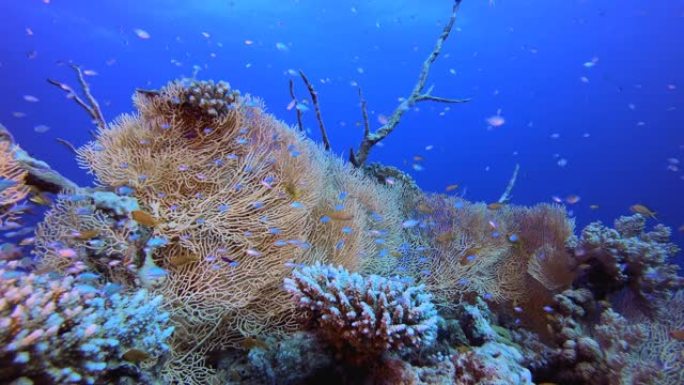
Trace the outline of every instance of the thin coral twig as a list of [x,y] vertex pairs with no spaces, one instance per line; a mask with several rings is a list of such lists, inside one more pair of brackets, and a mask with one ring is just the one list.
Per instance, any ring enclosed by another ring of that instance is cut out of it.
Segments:
[[[297,117],[297,124],[299,131],[303,131],[302,114],[301,110],[297,108],[295,108]],[[292,99],[293,103],[297,103],[297,100],[294,91],[294,82],[291,78],[289,81],[289,92]]]
[[504,192],[501,196],[498,201],[500,203],[506,203],[510,201],[512,197],[512,191],[516,183],[518,174],[519,173],[520,165],[516,164],[511,178]]
[[313,86],[302,70],[300,70],[299,73],[309,92],[311,96],[313,105],[315,110],[317,121],[318,121],[325,150],[330,150],[331,146],[328,138],[326,129],[321,115],[317,92],[315,90]]
[[73,88],[65,83],[51,79],[47,79],[48,83],[52,84],[67,93],[67,97],[73,100],[89,114],[97,126],[102,129],[106,127],[106,122],[100,108],[99,104],[92,94],[89,86],[85,79],[80,67],[74,64],[70,64],[71,68],[75,71],[82,91],[86,98],[87,102],[77,95]]
[[434,96],[431,94],[432,86],[425,93],[424,90],[431,67],[440,53],[444,42],[449,35],[453,27],[462,0],[455,0],[449,20],[439,37],[434,48],[423,64],[418,80],[408,98],[402,101],[389,118],[387,123],[374,132],[369,132],[365,134],[359,147],[358,151],[350,150],[350,162],[357,167],[363,166],[367,159],[370,151],[373,146],[386,137],[393,131],[399,123],[402,116],[406,111],[418,102],[427,101],[431,101],[447,103],[463,103],[469,101],[469,99],[454,99]]

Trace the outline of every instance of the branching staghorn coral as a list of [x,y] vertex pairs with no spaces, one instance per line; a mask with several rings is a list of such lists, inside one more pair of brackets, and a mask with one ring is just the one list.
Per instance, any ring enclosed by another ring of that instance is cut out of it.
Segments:
[[167,270],[168,275],[156,291],[164,295],[176,329],[172,342],[176,359],[167,366],[184,377],[183,362],[199,362],[193,358],[212,350],[239,345],[240,340],[268,331],[274,333],[298,328],[293,307],[282,288],[282,280],[296,266],[320,260],[342,265],[353,270],[386,270],[393,260],[370,261],[372,257],[400,243],[399,232],[401,217],[397,209],[398,187],[381,186],[303,138],[302,134],[267,115],[260,101],[233,91],[219,93],[232,95],[216,115],[186,101],[197,92],[177,81],[158,91],[139,92],[134,99],[139,115],[123,115],[116,122],[98,131],[96,140],[78,150],[80,164],[92,171],[100,185],[108,188],[131,189],[141,208],[151,219],[147,225],[153,236],[166,242],[153,255],[153,263]]
[[173,327],[168,326],[169,314],[160,310],[162,297],[151,297],[145,290],[139,290],[129,295],[107,295],[103,290],[92,285],[91,277],[85,274],[76,278],[69,276],[56,279],[52,276],[15,271],[11,263],[0,266],[0,326],[0,377],[5,381],[17,381],[23,384],[91,384],[120,379],[126,373],[135,373],[127,361],[138,362],[163,356],[168,350],[166,341],[173,331]]
[[293,295],[298,307],[314,325],[316,331],[340,350],[349,352],[352,358],[359,361],[369,358],[376,358],[386,352],[400,352],[418,349],[431,344],[436,338],[439,317],[429,295],[422,286],[411,286],[402,281],[388,279],[373,275],[367,277],[328,265],[317,264],[293,271],[293,277],[285,279],[285,289]]
[[598,222],[594,222],[583,229],[576,251],[578,260],[588,266],[580,278],[581,283],[591,289],[601,299],[625,289],[629,291],[633,299],[643,311],[652,316],[662,307],[662,303],[669,297],[671,291],[684,286],[684,279],[677,275],[678,265],[668,263],[679,249],[669,239],[671,230],[661,224],[656,225],[650,233],[645,231],[646,218],[639,214],[627,217],[622,217],[615,221],[615,229],[611,229]]

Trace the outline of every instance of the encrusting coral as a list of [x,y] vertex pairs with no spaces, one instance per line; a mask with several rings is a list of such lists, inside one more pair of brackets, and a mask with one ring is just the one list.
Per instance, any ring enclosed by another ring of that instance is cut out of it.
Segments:
[[435,341],[437,334],[437,325],[440,319],[428,293],[423,286],[412,286],[402,281],[389,279],[374,275],[366,277],[343,269],[317,263],[294,271],[291,278],[285,279],[285,289],[293,295],[298,307],[305,312],[317,331],[334,346],[341,350],[350,350],[354,359],[361,360],[365,357],[377,357],[386,352],[402,353],[430,345]]
[[25,273],[14,269],[15,261],[0,265],[0,342],[0,377],[5,381],[14,381],[18,384],[94,384],[108,379],[112,381],[137,371],[131,369],[131,364],[161,357],[169,350],[166,341],[173,332],[168,313],[159,310],[163,298],[150,296],[144,289],[128,294],[107,294],[105,289],[99,288],[94,274],[85,272],[75,278],[71,276],[57,278],[43,274]]

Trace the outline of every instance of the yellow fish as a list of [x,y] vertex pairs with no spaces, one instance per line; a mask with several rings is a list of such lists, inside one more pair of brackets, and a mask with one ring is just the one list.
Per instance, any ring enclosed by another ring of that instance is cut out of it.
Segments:
[[41,193],[33,195],[28,200],[39,205],[48,206],[52,204],[52,202],[45,194]]
[[152,215],[145,211],[141,210],[135,210],[131,212],[132,219],[145,226],[152,227],[159,225],[157,221]]
[[629,207],[631,212],[640,214],[646,217],[650,217],[651,218],[656,219],[656,213],[644,205],[640,204],[635,204]]

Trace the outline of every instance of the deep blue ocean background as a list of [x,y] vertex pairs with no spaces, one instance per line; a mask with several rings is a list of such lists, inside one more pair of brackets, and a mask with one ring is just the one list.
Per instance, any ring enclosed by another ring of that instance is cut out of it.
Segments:
[[[540,0],[464,0],[456,25],[429,77],[436,96],[473,98],[471,103],[454,105],[426,102],[406,114],[395,132],[372,151],[371,160],[400,167],[412,174],[424,190],[439,192],[456,182],[469,200],[495,201],[504,189],[517,162],[522,168],[512,203],[531,204],[576,194],[582,199],[570,207],[580,227],[598,219],[610,223],[638,202],[658,212],[658,220],[674,228],[676,242],[683,246],[684,185],[684,1]],[[448,0],[347,1],[343,0],[137,0],[0,0],[0,46],[0,118],[23,147],[79,183],[91,183],[91,177],[78,168],[71,153],[54,139],[63,138],[79,146],[89,140],[92,126],[87,115],[45,79],[52,78],[77,87],[75,76],[65,62],[73,62],[98,74],[87,77],[108,121],[132,109],[131,96],[135,88],[158,88],[173,79],[192,76],[195,70],[199,79],[227,80],[233,87],[263,98],[272,114],[293,125],[296,112],[285,109],[289,102],[288,79],[294,78],[299,99],[309,95],[294,71],[303,69],[316,86],[334,151],[346,158],[349,147],[358,146],[362,133],[356,83],[363,88],[374,128],[380,127],[379,115],[389,115],[414,86],[422,64],[448,18],[453,3]],[[303,115],[315,141],[320,137],[312,110]],[[485,119],[499,112],[506,123],[490,130]],[[414,156],[422,156],[422,171],[413,170]],[[149,32],[149,40],[137,37],[136,28]],[[50,126],[46,133],[35,133],[34,126]],[[36,96],[39,102],[26,102],[24,95]]]

